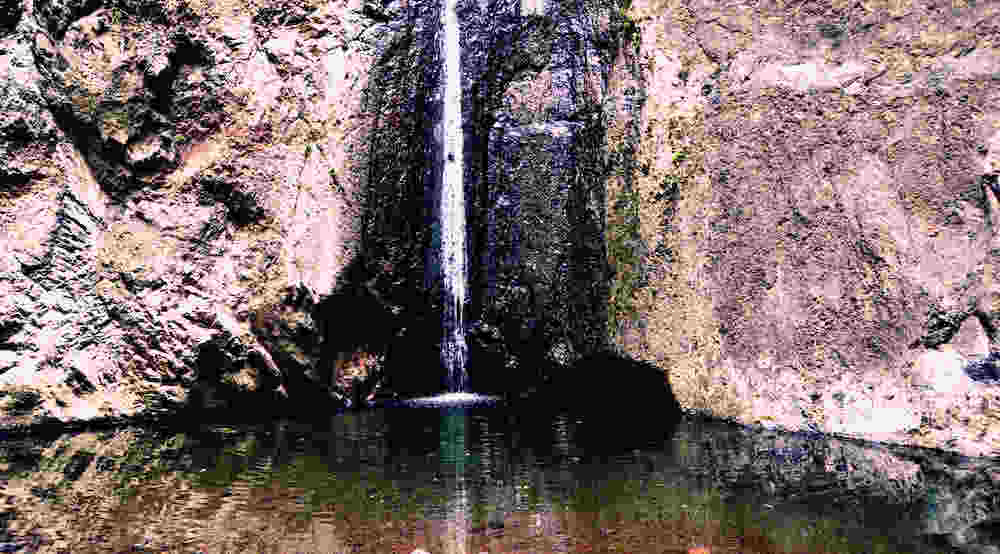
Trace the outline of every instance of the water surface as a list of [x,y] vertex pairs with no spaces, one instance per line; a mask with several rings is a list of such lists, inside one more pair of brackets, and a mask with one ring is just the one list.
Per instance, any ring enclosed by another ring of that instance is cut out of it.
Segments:
[[394,552],[584,552],[988,552],[994,542],[998,467],[994,464],[810,436],[785,434],[692,419],[658,424],[653,409],[641,420],[599,413],[558,413],[509,407],[496,403],[471,407],[400,407],[342,414],[311,421],[284,420],[255,425],[201,425],[172,429],[127,428],[38,439],[12,439],[2,442],[3,497],[0,501],[0,552]]

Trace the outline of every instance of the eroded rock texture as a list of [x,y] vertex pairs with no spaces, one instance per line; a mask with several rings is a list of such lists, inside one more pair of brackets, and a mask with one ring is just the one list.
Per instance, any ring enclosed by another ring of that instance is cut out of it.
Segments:
[[[346,3],[283,1],[264,3],[23,0],[3,3],[0,10],[19,12],[13,29],[0,31],[0,378],[5,426],[49,420],[69,421],[150,413],[188,402],[222,406],[220,390],[296,393],[315,389],[306,370],[318,373],[327,323],[314,308],[338,286],[338,276],[352,258],[352,239],[357,233],[360,160],[353,151],[367,127],[359,105],[371,60],[367,50],[373,20]],[[14,409],[28,398],[33,409]]]
[[[628,12],[641,31],[638,61],[647,96],[633,140],[625,137],[611,148],[637,150],[634,187],[609,188],[609,214],[619,204],[643,243],[618,250],[630,261],[614,286],[625,293],[632,318],[616,330],[618,346],[667,370],[679,401],[688,409],[735,420],[951,449],[973,454],[995,453],[999,446],[996,387],[971,380],[963,367],[995,350],[999,294],[995,277],[1000,159],[1000,52],[995,41],[1000,11],[993,3],[873,2],[853,4],[814,2],[791,6],[773,2],[740,8],[711,2],[657,4],[639,1]],[[615,220],[609,215],[609,248],[614,248]],[[620,71],[625,83],[636,74]]]

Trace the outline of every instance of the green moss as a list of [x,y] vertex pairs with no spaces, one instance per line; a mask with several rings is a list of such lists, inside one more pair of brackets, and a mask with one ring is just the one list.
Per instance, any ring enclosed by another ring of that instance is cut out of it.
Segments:
[[626,319],[634,320],[637,315],[635,295],[640,286],[639,266],[642,260],[638,247],[640,243],[639,193],[631,188],[622,192],[613,205],[612,215],[609,219],[608,230],[608,251],[614,274],[612,278],[608,314],[609,329],[613,334]]
[[[628,184],[625,190],[614,200],[608,223],[608,248],[609,260],[614,270],[611,285],[608,315],[609,331],[613,336],[627,320],[636,321],[639,315],[635,295],[646,284],[643,275],[645,250],[640,232],[639,210],[641,199],[639,192]],[[668,202],[664,211],[665,227],[672,216],[683,179],[679,175],[669,174],[661,181],[661,190],[653,196],[653,202]],[[673,261],[673,254],[662,242],[657,248],[655,253],[664,264]],[[685,149],[673,153],[672,162],[675,167],[680,166],[690,155]]]
[[614,39],[613,49],[617,51],[619,47],[628,47],[633,46],[638,54],[641,41],[641,31],[638,22],[629,16],[628,13],[631,7],[631,0],[620,0],[617,4],[616,9],[612,9],[611,14],[611,35]]
[[105,112],[102,117],[103,120],[112,122],[123,128],[128,129],[129,123],[129,116],[126,109],[122,108],[122,109]]
[[624,45],[636,45],[637,49],[640,42],[640,31],[637,22],[626,14],[623,14],[622,26],[621,30],[623,37]]

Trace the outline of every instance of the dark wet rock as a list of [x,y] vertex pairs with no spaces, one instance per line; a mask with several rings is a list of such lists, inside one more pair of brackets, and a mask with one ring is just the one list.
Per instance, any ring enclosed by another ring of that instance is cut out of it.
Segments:
[[91,14],[103,4],[100,0],[38,0],[35,4],[36,16],[47,30],[57,38],[61,39],[69,27],[76,21],[82,17]]
[[106,472],[111,471],[115,469],[115,462],[114,458],[107,456],[101,456],[96,459],[94,466],[96,470],[100,472]]
[[0,34],[12,31],[17,25],[23,13],[22,0],[2,0],[0,3]]
[[422,315],[411,315],[412,319],[404,320],[404,326],[400,327],[398,333],[391,343],[386,355],[386,371],[385,388],[403,397],[422,396],[446,390],[446,374],[441,360],[440,347],[440,316],[434,313]]
[[1000,352],[991,352],[986,358],[970,362],[964,369],[967,375],[975,381],[986,383],[994,383],[1000,381]]
[[58,497],[58,493],[56,487],[43,487],[35,486],[30,489],[31,495],[43,501],[52,501]]
[[497,326],[481,321],[477,321],[468,327],[467,342],[470,360],[475,360],[468,368],[470,389],[482,393],[514,393],[525,389],[526,382],[520,376],[518,357],[510,349],[501,329]]
[[63,469],[63,474],[66,479],[70,481],[74,481],[80,478],[84,471],[89,467],[95,456],[92,452],[78,451],[72,456]]
[[41,404],[41,397],[37,392],[30,390],[16,390],[8,392],[5,396],[8,396],[7,410],[12,413],[17,414],[24,414],[29,413],[34,409]]
[[574,138],[579,125],[567,122],[507,127],[496,125],[490,130],[492,164],[489,176],[490,199],[486,202],[485,243],[480,259],[482,280],[482,316],[486,321],[502,327],[505,341],[523,356],[534,346],[535,359],[544,359],[545,351],[561,339],[575,340],[570,325],[569,292],[576,283],[572,278],[573,237],[581,232],[570,223],[571,185],[574,164]]
[[8,464],[8,471],[15,472],[36,469],[43,458],[43,451],[48,445],[50,441],[37,438],[8,438],[0,444],[0,459],[3,463]]
[[469,37],[462,61],[483,83],[472,87],[467,103],[473,120],[482,122],[469,140],[488,155],[482,158],[471,156],[467,160],[467,197],[473,208],[470,230],[470,248],[476,262],[470,272],[473,313],[481,320],[501,329],[506,343],[523,365],[572,363],[576,357],[599,351],[605,346],[606,298],[601,293],[605,261],[600,196],[588,197],[602,176],[587,164],[596,152],[589,123],[576,120],[581,111],[598,108],[601,92],[576,86],[590,74],[602,74],[610,60],[610,51],[600,45],[599,31],[590,25],[589,17],[603,9],[596,4],[582,3],[574,7],[551,6],[543,16],[511,13],[488,6],[469,11],[463,29]]
[[[606,7],[596,2],[551,6],[543,13],[528,14],[505,2],[465,3],[461,9],[466,202],[468,219],[469,299],[466,322],[478,322],[469,329],[470,385],[477,391],[520,390],[539,383],[551,366],[565,365],[607,346],[606,258],[603,240],[603,165],[598,164],[604,129],[600,124],[601,92],[595,76],[607,74],[614,55],[612,45],[601,41],[602,30],[592,23]],[[402,307],[395,328],[408,329],[390,346],[389,371],[407,380],[409,349],[435,367],[439,365],[412,340],[414,324],[430,322],[438,332],[419,331],[437,345],[441,326],[433,322],[439,303],[438,173],[441,166],[440,145],[429,131],[439,115],[440,54],[427,27],[413,22],[415,41],[384,46],[392,55],[377,71],[389,95],[381,90],[369,108],[383,122],[373,135],[371,156],[378,175],[367,204],[365,246],[374,273],[391,266],[393,274],[377,285],[388,303]],[[436,160],[430,169],[407,172],[407,158]],[[402,72],[404,63],[426,71]],[[499,331],[501,337],[481,332],[481,327]],[[412,22],[401,14],[395,21]]]
[[658,420],[669,420],[681,416],[681,408],[673,394],[665,375],[653,365],[607,354],[587,356],[569,367],[557,372],[545,391],[552,396],[553,401],[571,406],[582,406],[593,412],[606,412],[609,418],[621,413],[633,414],[645,412],[655,405]]
[[[256,190],[238,182],[218,175],[206,174],[201,177],[200,182],[203,194],[200,198],[200,204],[209,205],[216,201],[226,207],[228,218],[236,224],[241,226],[250,224],[260,220],[267,214],[261,205],[261,196]],[[299,294],[305,294],[305,292],[295,291]]]
[[970,527],[954,535],[950,542],[952,546],[959,548],[963,552],[967,552],[971,554],[994,554],[1000,550],[1000,522],[993,520],[980,523]]

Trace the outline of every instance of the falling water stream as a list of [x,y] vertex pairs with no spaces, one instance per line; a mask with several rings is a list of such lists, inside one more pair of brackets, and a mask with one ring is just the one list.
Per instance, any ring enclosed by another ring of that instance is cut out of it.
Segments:
[[449,389],[452,393],[465,391],[466,344],[462,310],[466,295],[465,206],[463,183],[463,156],[462,101],[459,28],[456,5],[458,0],[446,0],[442,15],[444,35],[443,53],[444,61],[444,93],[442,127],[442,140],[444,151],[442,184],[441,189],[442,271],[444,292],[442,362],[448,371]]

